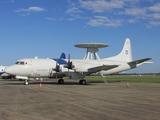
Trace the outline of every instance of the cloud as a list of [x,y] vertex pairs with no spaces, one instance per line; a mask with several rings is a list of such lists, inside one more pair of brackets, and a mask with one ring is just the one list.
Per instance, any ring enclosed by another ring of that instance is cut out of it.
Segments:
[[81,14],[72,14],[71,13],[70,18],[67,19],[70,21],[72,21],[78,19],[91,19],[88,17],[84,17],[79,15]]
[[130,19],[129,18],[128,23],[136,23],[137,19]]
[[150,14],[149,17],[151,17],[153,19],[160,19],[160,13],[152,13],[154,14]]
[[149,7],[148,10],[152,11],[153,12],[160,12],[160,2],[156,4],[154,4],[154,5]]
[[14,11],[16,12],[38,12],[47,11],[43,8],[39,7],[34,6],[36,7],[30,7],[27,9],[22,8],[17,10]]
[[160,22],[158,21],[151,21],[148,23],[152,26],[160,26]]
[[[154,26],[159,25],[158,19],[159,21],[160,19],[160,2],[158,2],[154,0],[147,0],[143,1],[137,0],[77,0],[76,2],[72,0],[67,0],[68,4],[67,9],[63,12],[66,13],[67,17],[65,16],[58,18],[51,17],[53,16],[46,18],[45,16],[45,19],[53,21],[56,20],[67,20],[71,21],[79,19],[83,20],[90,26],[96,26],[115,27],[122,26],[125,22],[128,24],[134,24],[138,22],[143,24],[141,25],[146,25],[146,24]],[[14,11],[20,13],[20,15],[25,16],[31,15],[33,13],[40,13],[46,11],[44,8],[36,6],[31,6],[27,8],[21,8]],[[10,0],[8,1],[17,2],[14,0]],[[61,13],[63,9],[60,11]]]
[[62,21],[66,19],[62,18],[56,18],[46,17],[48,18],[44,18],[50,21],[55,21],[57,20]]
[[49,17],[45,19],[52,21],[57,20],[56,18],[49,18]]
[[117,8],[115,9],[122,8],[123,8],[124,4],[124,2],[120,0],[112,0],[108,2],[104,0],[93,0],[87,1],[79,0],[80,3],[82,8],[89,9],[87,10],[92,10],[94,12],[106,12],[104,11],[114,9]]
[[[160,26],[160,22],[158,21],[156,21],[160,19],[160,2],[156,3],[155,1],[145,1],[146,5],[148,2],[150,5],[151,6],[143,5],[144,2],[138,1],[140,0],[135,0],[134,2],[131,0],[112,0],[108,1],[102,0],[88,0],[90,1],[79,0],[80,3],[82,8],[84,8],[93,12],[94,15],[96,11],[96,13],[97,15],[87,23],[88,25],[93,26],[100,26],[113,27],[122,26],[122,22],[127,22],[132,24],[134,23],[141,22],[148,26]],[[104,17],[106,16],[106,12],[108,17]],[[123,19],[123,20],[121,19],[122,17]],[[99,13],[99,17],[98,15]]]
[[95,16],[94,18],[96,19],[91,19],[87,24],[91,26],[99,26],[112,27],[122,26],[122,21],[124,21],[119,19],[117,20],[111,20],[107,17],[103,16]]
[[137,16],[145,16],[146,14],[146,9],[144,8],[140,8],[136,7],[138,8],[129,8],[125,9],[125,10],[124,14],[128,15]]
[[28,10],[30,12],[38,12],[45,11],[45,9],[40,7],[29,7]]
[[72,13],[80,13],[81,11],[77,8],[73,7],[69,9],[65,12],[69,14]]
[[66,20],[73,21],[77,19],[73,17],[70,17]]
[[81,13],[82,11],[77,8],[79,7],[76,7],[75,3],[71,3],[68,9],[65,13],[69,14],[74,13]]

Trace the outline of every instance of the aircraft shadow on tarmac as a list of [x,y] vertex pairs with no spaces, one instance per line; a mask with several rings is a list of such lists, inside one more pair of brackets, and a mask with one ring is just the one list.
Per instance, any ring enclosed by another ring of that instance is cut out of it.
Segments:
[[[45,80],[46,81],[27,81],[30,83],[27,85],[33,85],[43,83],[41,84],[55,85],[80,85],[78,81],[77,81],[73,82],[75,81],[69,82],[71,81],[65,81],[64,84],[57,84],[59,83],[55,80],[53,81],[49,81]],[[2,84],[6,85],[24,85],[24,81],[14,80],[16,79],[12,80],[8,80],[4,79],[6,80],[0,80],[2,81],[6,81],[6,82]],[[87,85],[93,85],[89,83],[91,82],[87,82],[86,86]]]
[[[67,81],[67,80],[63,83],[65,84],[58,84],[57,80],[52,80],[54,81],[48,80],[49,81],[45,80],[46,81],[29,81],[29,85],[33,85],[42,83],[43,84],[58,85],[80,85],[78,80],[77,82],[76,80],[74,81]],[[3,79],[0,81],[8,81],[8,82],[3,84],[8,85],[24,85],[24,82],[23,84],[24,81],[22,81],[14,79]],[[104,81],[98,80],[96,81],[87,81],[87,84],[85,85],[94,85],[94,83],[100,83],[104,84]],[[108,83],[112,83],[116,81],[111,82],[112,81],[106,82]],[[115,82],[119,82],[121,81],[117,81]]]

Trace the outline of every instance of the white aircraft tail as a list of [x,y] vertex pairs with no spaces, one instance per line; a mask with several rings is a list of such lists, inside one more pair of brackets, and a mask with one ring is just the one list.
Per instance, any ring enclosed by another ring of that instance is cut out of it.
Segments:
[[106,58],[103,60],[111,60],[124,61],[128,62],[132,61],[132,56],[131,43],[129,38],[126,38],[122,51],[117,55],[112,57]]

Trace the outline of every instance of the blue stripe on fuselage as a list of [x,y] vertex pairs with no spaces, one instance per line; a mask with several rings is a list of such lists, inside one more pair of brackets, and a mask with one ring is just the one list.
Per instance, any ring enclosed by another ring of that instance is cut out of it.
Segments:
[[0,72],[0,76],[1,75],[5,72]]

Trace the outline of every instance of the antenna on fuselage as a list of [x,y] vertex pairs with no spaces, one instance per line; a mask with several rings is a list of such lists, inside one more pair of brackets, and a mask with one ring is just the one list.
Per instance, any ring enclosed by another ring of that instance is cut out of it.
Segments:
[[108,44],[98,43],[83,43],[81,44],[76,44],[75,47],[81,48],[85,48],[86,49],[86,53],[84,57],[85,60],[99,60],[100,58],[97,53],[99,51],[98,48],[102,48],[110,46]]

